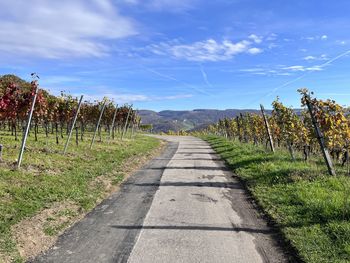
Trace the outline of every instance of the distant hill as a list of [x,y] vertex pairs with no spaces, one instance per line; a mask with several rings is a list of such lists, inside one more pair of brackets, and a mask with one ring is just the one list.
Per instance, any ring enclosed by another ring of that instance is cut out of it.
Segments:
[[[260,114],[260,110],[246,109],[247,110],[229,109],[225,110],[203,109],[197,109],[190,111],[174,111],[168,110],[157,112],[149,110],[139,110],[138,113],[141,116],[143,124],[153,124],[153,132],[166,132],[170,130],[174,131],[185,130],[195,130],[200,128],[204,128],[210,124],[213,124],[226,117],[230,118],[238,116],[241,113],[255,113]],[[266,110],[267,114],[271,112],[270,110]]]

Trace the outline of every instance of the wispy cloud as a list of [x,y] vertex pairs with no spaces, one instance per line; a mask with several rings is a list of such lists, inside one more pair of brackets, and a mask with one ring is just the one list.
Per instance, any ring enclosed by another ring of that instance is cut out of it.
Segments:
[[262,37],[260,37],[254,34],[251,34],[248,38],[254,41],[254,42],[258,44],[262,42]]
[[295,72],[299,71],[303,72],[308,71],[320,71],[324,69],[319,65],[317,65],[309,67],[299,65],[295,65],[295,66],[284,67],[283,69],[289,71]]
[[267,36],[265,40],[268,41],[272,41],[276,40],[278,36],[276,35],[278,34],[272,33],[271,34]]
[[279,70],[267,68],[262,67],[260,68],[255,68],[241,69],[238,71],[242,72],[247,73],[254,75],[260,75],[264,76],[273,75],[279,75],[283,73],[278,71]]
[[[194,96],[191,94],[180,94],[165,96],[151,96],[140,94],[122,94],[108,93],[103,95],[97,94],[84,94],[84,99],[88,101],[92,101],[101,100],[105,97],[106,97],[112,100],[116,103],[121,104],[128,103],[154,101],[171,100],[175,100],[179,99],[190,98]],[[80,96],[80,94],[75,94],[75,96]]]
[[337,60],[350,54],[350,50],[346,50],[348,51],[344,52],[333,58],[318,66],[323,67],[324,67],[332,63]]
[[254,48],[249,48],[247,52],[248,52],[248,53],[253,55],[258,54],[263,52],[264,51],[260,48],[252,47]]
[[328,39],[328,35],[324,35],[326,34],[322,35],[312,36],[302,37],[301,40],[315,41],[316,40],[326,40]]
[[41,80],[41,84],[45,86],[46,85],[63,84],[69,83],[72,82],[80,82],[81,80],[82,79],[77,77],[63,76],[43,76]]
[[327,60],[329,59],[327,55],[325,54],[323,54],[319,56],[311,56],[313,55],[306,56],[302,59],[308,61],[321,60]]
[[[302,79],[314,71],[318,71],[316,70],[311,70],[305,72],[301,75],[284,83],[279,86],[276,87],[267,93],[263,96],[253,101],[246,105],[245,106],[245,107],[257,102],[258,101],[262,100],[264,98],[271,96],[277,92],[277,91],[290,85],[291,84],[296,82]],[[327,66],[340,59],[350,54],[350,50],[348,50],[344,52],[320,65],[314,66],[315,67],[322,69]]]
[[187,11],[194,8],[199,0],[181,0],[177,1],[171,0],[117,0],[118,3],[122,3],[132,5],[137,5],[141,7],[145,8],[150,11],[159,12],[182,12]]
[[190,44],[181,44],[177,41],[167,42],[163,42],[159,44],[154,44],[147,47],[148,50],[155,54],[160,55],[167,55],[179,59],[185,59],[185,60],[202,62],[207,61],[223,61],[232,59],[236,55],[245,53],[255,55],[264,51],[260,48],[252,46],[254,43],[248,40],[243,40],[235,43],[229,40],[224,40],[220,42],[213,39],[207,39],[207,40],[195,42]]
[[99,57],[104,56],[109,53],[109,48],[103,41],[124,38],[137,33],[132,21],[126,17],[119,14],[111,0],[69,0],[55,1],[35,0],[31,1],[19,0],[17,1],[0,1],[0,51],[16,55],[37,56],[46,58],[87,57],[92,56]]
[[[289,71],[302,73],[302,74],[293,79],[290,80],[274,88],[260,97],[252,101],[245,105],[243,106],[246,107],[250,106],[253,104],[258,102],[267,97],[269,97],[276,93],[277,91],[282,89],[304,78],[313,72],[322,70],[327,66],[340,59],[349,55],[350,55],[350,50],[348,50],[328,60],[324,63],[319,65],[311,66],[313,67],[307,67],[299,65],[295,66],[284,67],[280,68]],[[262,72],[267,72],[266,69],[257,68],[253,68],[251,69],[245,69],[240,71],[242,71],[249,72],[253,74],[258,74]],[[283,74],[283,72],[280,72],[276,71],[280,74]],[[346,92],[343,96],[347,96]],[[336,95],[335,93],[332,95]],[[337,94],[338,95],[341,93]],[[329,95],[331,94],[326,94]]]

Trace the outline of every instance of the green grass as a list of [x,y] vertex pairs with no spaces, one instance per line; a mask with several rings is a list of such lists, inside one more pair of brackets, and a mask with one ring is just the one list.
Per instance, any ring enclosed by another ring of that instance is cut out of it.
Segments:
[[326,168],[321,159],[315,159],[307,163],[299,159],[293,163],[288,152],[280,149],[273,155],[264,148],[212,136],[204,137],[223,158],[237,175],[243,180],[261,207],[279,226],[284,236],[296,250],[303,261],[312,263],[327,262],[350,262],[350,206],[349,202],[350,186],[350,178],[345,175],[345,169],[337,165],[338,176],[333,177],[328,175]]
[[[21,169],[15,171],[13,164],[17,158],[20,145],[20,141],[15,141],[13,136],[6,132],[0,131],[0,143],[4,145],[3,160],[0,166],[0,254],[11,254],[17,262],[22,260],[19,256],[13,239],[10,233],[10,227],[25,218],[33,216],[41,210],[56,202],[68,201],[78,205],[82,210],[87,211],[94,207],[96,203],[103,195],[105,190],[102,184],[92,183],[96,177],[103,176],[110,179],[115,184],[119,183],[124,177],[123,165],[126,160],[149,155],[151,151],[159,147],[159,141],[149,137],[138,135],[132,140],[128,137],[121,142],[119,138],[106,143],[105,134],[102,142],[96,141],[92,150],[89,149],[91,138],[91,134],[86,135],[84,142],[79,141],[79,146],[75,146],[75,138],[73,137],[66,156],[62,155],[64,141],[60,138],[60,144],[56,145],[54,137],[51,133],[48,139],[42,133],[36,143],[32,134],[29,138]],[[54,234],[61,229],[46,228],[47,234]]]

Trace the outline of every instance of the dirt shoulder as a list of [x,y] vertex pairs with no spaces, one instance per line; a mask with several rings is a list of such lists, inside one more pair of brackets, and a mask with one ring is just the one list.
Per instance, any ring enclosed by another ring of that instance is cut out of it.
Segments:
[[[83,218],[93,208],[85,209],[80,205],[80,203],[69,201],[54,202],[48,207],[40,211],[33,216],[24,219],[11,227],[11,235],[16,243],[16,247],[21,258],[25,260],[34,257],[53,246],[59,237],[64,231]],[[158,155],[164,150],[166,143],[161,141],[158,147],[150,151],[146,154],[132,156],[123,161],[121,165],[116,169],[108,173],[100,175],[90,181],[88,186],[92,192],[100,191],[99,197],[95,201],[95,207],[112,193],[118,190],[118,186],[132,174]],[[10,256],[0,255],[0,257],[5,263],[14,261],[14,258]]]

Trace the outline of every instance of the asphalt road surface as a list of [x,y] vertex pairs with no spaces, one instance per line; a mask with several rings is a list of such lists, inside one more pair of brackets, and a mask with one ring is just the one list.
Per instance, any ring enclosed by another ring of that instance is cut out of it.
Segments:
[[36,258],[33,262],[120,262],[141,263],[192,262],[232,262],[236,263],[263,262],[288,262],[287,257],[279,244],[276,232],[268,226],[253,206],[241,183],[237,180],[206,142],[194,137],[181,137],[163,136],[169,143],[165,152],[123,183],[120,190],[99,205],[81,221],[65,232],[59,239],[56,245],[45,253]]

